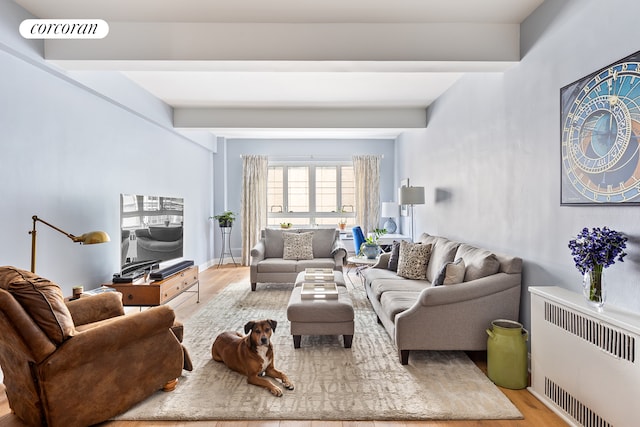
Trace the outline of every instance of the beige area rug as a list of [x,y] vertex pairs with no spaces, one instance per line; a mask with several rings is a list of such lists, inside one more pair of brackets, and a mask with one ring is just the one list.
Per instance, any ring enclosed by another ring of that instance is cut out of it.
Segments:
[[[314,419],[347,420],[395,420],[518,419],[523,417],[517,409],[463,352],[411,352],[409,365],[401,366],[396,350],[384,328],[379,325],[361,286],[349,286],[355,309],[355,332],[352,349],[343,348],[341,336],[302,337],[301,348],[295,350],[285,312],[292,285],[259,285],[257,292],[251,292],[249,283],[231,284],[185,323],[185,343],[194,362],[194,370],[183,374],[174,392],[158,392],[116,419],[123,420],[195,420],[264,419],[305,420]],[[210,349],[216,335],[223,330],[242,331],[246,321],[273,318],[278,324],[273,340],[277,368],[286,372],[295,385],[295,391],[284,390],[284,397],[274,397],[265,389],[248,384],[245,378],[211,359]]]

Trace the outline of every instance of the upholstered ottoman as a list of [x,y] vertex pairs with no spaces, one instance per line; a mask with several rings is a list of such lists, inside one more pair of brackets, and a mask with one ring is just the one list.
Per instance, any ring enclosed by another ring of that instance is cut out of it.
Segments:
[[345,286],[337,286],[338,294],[338,299],[301,299],[302,286],[295,286],[291,294],[287,309],[287,317],[291,324],[291,332],[293,336],[294,348],[300,348],[301,335],[343,335],[344,347],[351,348],[354,331],[354,311],[351,299]]

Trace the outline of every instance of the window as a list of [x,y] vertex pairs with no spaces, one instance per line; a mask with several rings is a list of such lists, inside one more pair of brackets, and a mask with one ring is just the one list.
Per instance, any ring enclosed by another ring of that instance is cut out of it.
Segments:
[[339,163],[297,164],[273,164],[269,166],[268,177],[268,192],[267,196],[269,225],[278,225],[283,222],[289,222],[295,226],[312,225],[328,225],[335,226],[342,221],[346,221],[347,225],[353,226],[355,222],[355,187],[353,167],[350,162]]

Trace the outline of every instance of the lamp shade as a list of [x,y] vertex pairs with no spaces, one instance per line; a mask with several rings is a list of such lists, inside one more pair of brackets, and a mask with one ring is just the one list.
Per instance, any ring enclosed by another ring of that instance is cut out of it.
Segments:
[[78,237],[78,242],[85,245],[94,244],[104,243],[110,241],[110,237],[106,232],[102,231],[93,231],[84,234]]
[[386,218],[394,218],[398,216],[399,210],[399,206],[397,203],[393,202],[383,202],[382,204],[381,213],[381,217]]
[[406,186],[399,188],[398,193],[399,204],[404,205],[416,205],[425,204],[425,194],[424,187],[409,187]]

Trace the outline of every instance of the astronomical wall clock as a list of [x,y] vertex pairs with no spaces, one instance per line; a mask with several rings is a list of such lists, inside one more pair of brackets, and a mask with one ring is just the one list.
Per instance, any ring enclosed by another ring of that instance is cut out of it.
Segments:
[[639,151],[640,129],[640,51],[562,88],[560,92],[561,98],[561,205],[599,205],[640,204],[640,160]]

